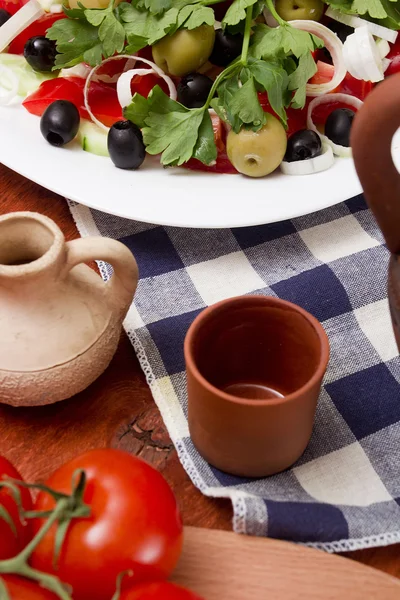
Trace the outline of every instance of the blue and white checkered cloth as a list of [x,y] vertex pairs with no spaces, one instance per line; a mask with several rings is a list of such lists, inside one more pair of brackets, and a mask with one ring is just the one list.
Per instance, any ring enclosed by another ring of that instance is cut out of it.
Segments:
[[[295,541],[332,552],[358,549],[400,542],[400,362],[391,326],[386,294],[386,279],[389,254],[372,215],[360,195],[328,210],[280,223],[248,228],[217,230],[194,230],[143,224],[104,214],[70,202],[70,207],[82,236],[99,234],[119,239],[130,248],[138,261],[141,277],[135,299],[126,319],[125,326],[182,463],[195,485],[209,497],[231,497],[234,510],[234,528],[237,532]],[[307,450],[294,467],[276,476],[254,480],[227,475],[208,465],[199,455],[189,438],[183,341],[189,325],[204,307],[225,298],[250,293],[280,297],[300,305],[321,321],[330,339],[331,358],[318,406],[313,436]],[[111,274],[108,265],[99,264],[105,279]]]

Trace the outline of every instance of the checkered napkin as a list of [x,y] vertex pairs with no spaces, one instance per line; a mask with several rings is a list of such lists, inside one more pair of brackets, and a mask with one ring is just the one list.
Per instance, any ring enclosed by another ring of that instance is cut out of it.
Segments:
[[[386,294],[386,279],[389,254],[372,215],[360,196],[318,213],[275,224],[229,230],[194,230],[143,224],[104,214],[70,202],[70,208],[82,235],[99,234],[118,239],[130,248],[138,261],[141,277],[135,299],[126,319],[125,328],[134,346],[154,396],[183,465],[195,485],[207,496],[231,498],[234,510],[233,528],[237,532],[295,541],[332,552],[358,549],[400,542],[400,361],[392,332]],[[207,464],[198,454],[189,437],[183,342],[189,325],[205,307],[224,298],[251,293],[279,297],[301,305],[321,321],[330,339],[331,359],[319,401],[313,435],[307,450],[293,468],[275,476],[256,480],[227,475]],[[103,277],[110,277],[109,265],[99,264]]]

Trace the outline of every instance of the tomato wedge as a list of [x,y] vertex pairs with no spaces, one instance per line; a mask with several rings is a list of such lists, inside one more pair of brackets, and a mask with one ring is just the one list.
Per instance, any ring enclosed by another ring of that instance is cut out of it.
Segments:
[[[47,107],[53,102],[60,99],[68,100],[74,104],[78,109],[82,118],[90,119],[84,105],[84,96],[83,92],[85,84],[85,80],[78,77],[71,77],[69,78],[58,78],[46,81],[42,83],[39,89],[25,99],[23,106],[32,114],[41,116]],[[123,118],[122,110],[119,104],[116,89],[108,85],[96,82],[92,82],[89,91],[89,104],[94,115],[102,122],[106,125],[111,127],[115,122]]]
[[46,14],[30,25],[17,36],[14,38],[9,47],[8,53],[13,54],[23,54],[26,42],[31,38],[35,36],[44,36],[49,28],[57,21],[67,17],[63,14]]
[[[294,133],[307,127],[306,123],[307,119],[307,104],[303,109],[296,109],[290,108],[286,109],[287,119],[287,136],[290,137]],[[269,113],[276,117],[277,117],[276,113],[273,110],[268,100],[268,97],[266,93],[259,93],[258,95],[260,103],[264,111]]]
[[[2,517],[0,512],[0,561],[15,556],[18,552],[22,550],[30,539],[32,533],[31,522],[22,523],[20,519],[18,506],[10,490],[6,487],[0,487],[0,508],[3,508],[11,518],[14,524],[15,531],[13,531],[9,524]],[[0,482],[9,478],[21,480],[21,476],[9,461],[3,457],[0,457]],[[29,490],[25,488],[19,488],[21,496],[22,506],[27,511],[32,509],[32,502]]]

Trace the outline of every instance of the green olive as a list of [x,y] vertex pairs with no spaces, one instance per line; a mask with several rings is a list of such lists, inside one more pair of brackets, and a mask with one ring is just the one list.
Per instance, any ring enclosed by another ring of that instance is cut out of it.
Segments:
[[250,130],[243,129],[237,134],[231,130],[227,137],[227,151],[228,157],[233,165],[240,173],[253,177],[262,177],[267,175],[274,171],[282,161],[286,151],[287,143],[287,136],[284,128],[278,119],[266,112],[266,124],[257,132]]
[[310,20],[319,21],[324,13],[324,3],[320,0],[276,0],[275,8],[280,16],[287,21],[299,19],[300,20]]
[[155,44],[152,48],[153,59],[156,64],[166,72],[174,76],[182,76],[198,70],[202,65],[206,63],[213,49],[215,37],[215,31],[213,26],[204,25],[192,30],[180,30],[171,36],[167,36]]

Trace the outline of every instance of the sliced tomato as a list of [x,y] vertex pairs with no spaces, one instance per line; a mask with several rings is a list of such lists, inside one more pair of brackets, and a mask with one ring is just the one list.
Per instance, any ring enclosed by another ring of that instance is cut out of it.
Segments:
[[132,78],[131,83],[131,91],[133,96],[136,93],[138,93],[144,97],[147,98],[151,90],[157,85],[169,96],[169,91],[168,86],[164,80],[160,77],[154,74],[144,75],[145,76],[136,75]]
[[385,77],[389,76],[396,73],[400,71],[400,36],[398,36],[396,42],[393,44],[391,44],[391,48],[389,53],[386,58],[390,60],[391,62],[389,66],[385,72]]
[[9,14],[14,15],[22,6],[26,4],[29,0],[0,0],[0,9],[2,9],[6,10]]
[[[82,118],[90,118],[85,108],[83,91],[85,83],[84,79],[76,77],[60,78],[43,82],[37,91],[27,97],[23,103],[24,107],[32,114],[41,116],[47,107],[53,102],[60,99],[68,100],[74,104],[78,109]],[[89,91],[89,104],[94,115],[102,122],[106,125],[110,126],[123,117],[121,108],[119,104],[116,89],[108,85],[96,82],[92,82]]]
[[23,54],[26,42],[31,38],[35,36],[44,36],[49,28],[57,21],[67,17],[63,14],[46,14],[33,23],[20,33],[10,44],[8,52],[11,54]]
[[319,60],[317,62],[317,71],[313,77],[309,81],[310,84],[315,84],[319,85],[325,83],[330,82],[334,76],[335,68],[334,66]]
[[[287,128],[287,134],[289,138],[295,132],[306,128],[307,114],[307,105],[302,109],[296,109],[290,108],[286,109],[288,127]],[[267,93],[259,93],[258,95],[260,103],[264,111],[269,113],[276,117],[277,117],[276,113],[273,110],[269,103]]]
[[367,95],[371,92],[374,86],[373,82],[367,81],[359,80],[355,78],[349,73],[347,73],[344,79],[339,86],[335,89],[333,93],[342,93],[351,95],[363,100],[365,99]]
[[355,110],[354,106],[348,105],[344,102],[332,101],[316,106],[313,110],[312,115],[312,119],[315,125],[324,125],[328,117],[334,110],[342,108],[347,108],[353,111]]

